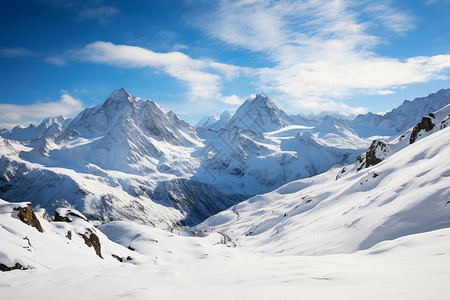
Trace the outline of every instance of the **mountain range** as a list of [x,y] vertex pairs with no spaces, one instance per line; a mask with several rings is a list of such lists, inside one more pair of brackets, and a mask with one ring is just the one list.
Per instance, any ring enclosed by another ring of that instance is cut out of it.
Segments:
[[410,101],[383,115],[365,114],[352,119],[324,114],[314,116],[288,115],[265,95],[252,96],[233,114],[227,111],[218,116],[208,116],[194,127],[152,101],[132,96],[123,89],[117,89],[102,104],[82,110],[74,119],[55,117],[44,119],[41,124],[0,130],[0,272],[0,290],[3,297],[14,299],[63,297],[67,299],[185,299],[236,298],[255,299],[298,299],[299,295],[315,299],[447,299],[448,289],[450,254],[450,147],[450,90],[445,90]]
[[[291,181],[320,174],[335,166],[341,166],[354,163],[367,150],[373,139],[384,135],[387,130],[394,132],[420,120],[419,113],[422,109],[425,114],[435,107],[450,102],[450,91],[446,90],[407,102],[383,116],[370,114],[360,115],[351,121],[328,116],[313,120],[288,115],[265,95],[256,95],[246,100],[235,113],[225,112],[218,118],[208,118],[193,127],[179,118],[176,114],[161,107],[155,102],[132,96],[122,88],[112,92],[104,103],[83,110],[73,120],[62,117],[47,118],[39,126],[19,127],[1,131],[0,186],[0,198],[15,202],[30,201],[33,207],[42,207],[51,212],[60,205],[77,209],[89,218],[102,221],[131,220],[164,228],[185,225],[195,225],[215,214],[257,194],[269,192]],[[368,136],[367,132],[376,132],[380,133]],[[405,121],[407,114],[411,120]]]

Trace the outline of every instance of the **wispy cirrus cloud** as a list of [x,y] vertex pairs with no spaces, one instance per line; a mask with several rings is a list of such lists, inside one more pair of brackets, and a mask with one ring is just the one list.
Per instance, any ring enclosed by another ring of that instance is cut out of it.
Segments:
[[[221,63],[206,59],[194,59],[183,53],[176,51],[164,53],[155,52],[149,49],[135,46],[125,45],[118,45],[108,42],[98,41],[87,45],[81,49],[71,51],[68,55],[72,59],[124,68],[150,68],[162,71],[186,84],[189,88],[188,97],[192,100],[220,100],[226,103],[230,103],[231,96],[223,96],[221,93],[221,85],[223,80],[234,78],[246,69],[235,66]],[[233,98],[235,103],[237,98]]]
[[58,101],[46,102],[36,101],[35,103],[28,105],[0,104],[0,110],[2,113],[0,128],[11,128],[17,125],[26,125],[26,124],[39,122],[43,119],[50,116],[57,116],[62,115],[67,116],[71,116],[79,112],[83,109],[83,102],[79,99],[74,98],[66,91],[62,89],[60,98]]
[[23,48],[19,47],[15,47],[13,48],[0,48],[0,57],[9,58],[23,57],[32,56],[36,55],[36,53],[30,50]]
[[114,4],[103,0],[43,0],[52,5],[54,8],[72,12],[75,20],[79,21],[92,20],[98,21],[99,23],[104,25],[111,21],[115,17],[121,12]]
[[443,72],[450,68],[450,55],[422,56],[403,59],[385,56],[375,53],[380,44],[389,42],[376,33],[381,30],[403,35],[415,28],[414,17],[407,12],[397,8],[389,1],[364,1],[356,2],[343,0],[269,1],[237,1],[221,0],[215,10],[206,17],[200,18],[197,25],[211,36],[220,40],[233,47],[241,48],[261,54],[274,65],[254,70],[260,88],[278,96],[295,108],[320,108],[324,105],[339,107],[360,112],[362,108],[352,108],[344,103],[347,96],[358,94],[391,94],[400,86],[446,78]]

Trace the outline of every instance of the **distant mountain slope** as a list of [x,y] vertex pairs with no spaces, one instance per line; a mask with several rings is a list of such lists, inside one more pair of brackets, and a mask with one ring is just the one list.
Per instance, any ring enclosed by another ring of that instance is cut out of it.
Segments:
[[230,111],[226,110],[219,116],[213,114],[203,118],[203,119],[199,121],[195,127],[198,128],[211,129],[218,130],[224,127],[231,119],[233,115]]
[[405,100],[400,106],[387,113],[384,116],[371,113],[357,116],[350,124],[352,127],[357,128],[361,126],[373,126],[381,128],[394,130],[395,132],[400,133],[415,125],[421,119],[423,115],[436,111],[449,104],[450,104],[450,89],[442,89],[437,92],[429,95],[426,97],[417,98],[412,101]]
[[38,126],[31,124],[27,127],[17,126],[10,130],[4,130],[0,131],[0,136],[9,139],[20,141],[29,141],[36,140],[40,138],[44,138],[51,137],[55,135],[59,134],[64,131],[72,120],[66,118],[62,116],[56,117],[50,117],[43,120]]
[[348,253],[363,249],[367,249],[380,242],[397,238],[405,235],[429,231],[450,226],[450,148],[448,144],[450,137],[450,128],[445,127],[396,152],[375,166],[364,169],[357,173],[345,172],[341,178],[336,178],[337,169],[313,177],[291,182],[271,193],[256,196],[210,218],[196,228],[203,232],[216,231],[228,236],[237,246],[245,246],[257,252],[314,255],[319,254]]

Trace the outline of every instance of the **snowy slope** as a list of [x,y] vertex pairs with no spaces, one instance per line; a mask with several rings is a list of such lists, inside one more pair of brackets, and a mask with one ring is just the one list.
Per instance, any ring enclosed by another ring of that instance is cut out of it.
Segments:
[[[112,242],[100,231],[84,219],[83,215],[74,210],[59,210],[60,217],[66,217],[68,221],[50,221],[46,211],[42,209],[34,212],[28,207],[29,203],[9,203],[0,199],[0,235],[1,245],[0,252],[0,263],[4,267],[16,267],[22,269],[52,269],[76,266],[80,264],[93,265],[119,265],[117,258],[126,258],[131,255],[136,256],[135,254],[124,247]],[[25,220],[31,221],[33,219],[37,227],[30,226],[20,219],[19,209],[27,209],[27,206],[29,210]]]
[[367,250],[346,254],[323,256],[298,256],[282,255],[272,256],[249,252],[239,248],[227,247],[216,234],[205,237],[187,237],[145,226],[124,222],[115,222],[100,227],[110,238],[126,247],[133,246],[131,263],[107,262],[96,257],[91,261],[76,255],[67,260],[68,266],[44,268],[33,270],[4,272],[0,277],[0,292],[5,299],[26,299],[30,298],[49,299],[62,295],[67,299],[209,299],[230,299],[230,296],[242,299],[299,299],[299,296],[314,299],[431,299],[446,300],[450,289],[447,283],[450,277],[447,267],[450,262],[450,232],[448,228],[400,238],[392,241],[385,241]]
[[450,128],[444,128],[400,150],[375,166],[357,172],[345,172],[340,179],[335,178],[339,170],[334,169],[317,176],[292,182],[270,193],[254,197],[208,219],[196,228],[204,232],[216,231],[229,236],[234,243],[258,252],[314,255],[318,254],[349,253],[362,249],[367,249],[379,242],[411,234],[433,230],[450,226],[450,166],[449,162],[450,152],[448,145],[450,138]]

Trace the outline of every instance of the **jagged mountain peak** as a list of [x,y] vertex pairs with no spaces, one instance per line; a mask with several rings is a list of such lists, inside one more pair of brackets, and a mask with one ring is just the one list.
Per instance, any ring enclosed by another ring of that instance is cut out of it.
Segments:
[[243,105],[258,107],[267,107],[271,109],[277,110],[281,110],[280,109],[275,103],[275,102],[266,95],[262,93],[261,94],[257,94],[253,97],[248,98]]
[[258,94],[247,99],[238,109],[226,126],[228,128],[235,126],[254,131],[260,133],[278,130],[293,123],[292,122],[292,118],[289,116],[282,110],[268,97],[262,94]]
[[27,127],[18,125],[11,130],[4,130],[0,135],[6,138],[14,140],[23,141],[31,141],[36,140],[40,138],[44,138],[53,136],[62,132],[69,124],[71,120],[63,116],[56,116],[54,117],[48,117],[41,121],[42,122],[38,125],[31,124]]
[[127,127],[131,131],[137,130],[143,134],[150,136],[160,141],[168,142],[175,145],[190,144],[194,141],[198,140],[194,128],[179,118],[175,113],[166,110],[151,100],[146,100],[130,95],[125,89],[121,88],[113,91],[103,104],[91,108],[87,108],[78,115],[69,127],[81,133],[82,137],[99,137],[104,135],[125,123],[133,124],[135,128]]
[[231,119],[233,115],[234,114],[230,111],[228,110],[224,110],[220,116],[219,116],[215,114],[211,114],[205,117],[199,121],[195,127],[200,128],[218,130],[222,129]]
[[119,109],[124,106],[128,106],[134,104],[136,101],[135,97],[131,96],[123,87],[119,89],[116,89],[111,93],[103,104],[102,106],[104,107],[108,107],[112,106],[117,109]]

